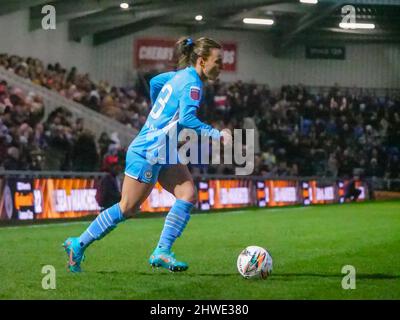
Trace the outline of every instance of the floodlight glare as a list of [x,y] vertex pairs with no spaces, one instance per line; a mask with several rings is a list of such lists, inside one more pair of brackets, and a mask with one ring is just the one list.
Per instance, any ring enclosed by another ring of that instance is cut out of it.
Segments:
[[375,24],[367,23],[341,23],[339,24],[340,28],[347,29],[375,29]]
[[128,9],[129,8],[129,4],[125,2],[124,2],[120,4],[120,7],[123,9]]
[[272,25],[274,24],[274,20],[270,19],[266,19],[248,18],[244,18],[243,21],[243,23],[248,24],[268,25]]

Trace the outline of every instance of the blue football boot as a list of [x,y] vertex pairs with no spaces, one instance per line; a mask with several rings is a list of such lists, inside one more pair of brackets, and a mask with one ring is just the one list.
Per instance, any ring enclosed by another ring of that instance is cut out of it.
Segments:
[[70,237],[64,242],[62,246],[63,246],[68,256],[69,261],[68,262],[68,268],[71,272],[76,273],[82,272],[81,271],[80,263],[83,261],[85,257],[84,254],[84,250],[81,246],[79,240],[79,238],[75,237]]
[[175,272],[184,271],[188,269],[188,264],[184,262],[178,261],[176,260],[175,255],[176,254],[169,252],[171,251],[166,249],[160,248],[156,248],[149,258],[149,262],[152,267],[162,267],[171,271],[171,272]]

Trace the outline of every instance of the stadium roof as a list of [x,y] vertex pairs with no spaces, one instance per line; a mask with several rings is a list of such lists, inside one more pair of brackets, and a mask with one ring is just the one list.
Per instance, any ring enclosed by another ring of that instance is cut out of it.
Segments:
[[[50,4],[55,6],[57,14],[57,23],[69,21],[69,39],[77,41],[86,36],[93,36],[93,44],[98,45],[120,37],[138,32],[157,25],[182,27],[187,29],[187,34],[206,31],[212,29],[239,30],[251,30],[268,34],[275,38],[278,52],[282,52],[292,44],[298,42],[316,42],[338,40],[377,42],[400,42],[400,0],[319,0],[317,4],[304,4],[297,0],[280,1],[270,0],[137,0],[52,0],[0,0],[0,16],[12,12],[29,8],[30,14],[30,30],[40,29],[43,16],[41,12],[43,5]],[[372,30],[346,30],[339,27],[339,23],[342,19],[342,9],[343,5],[353,5],[356,9],[356,16],[357,22],[374,23],[377,27]],[[248,25],[243,23],[244,17],[253,18],[272,18],[275,23],[271,26]],[[120,2],[126,2],[130,4],[129,10],[120,8]],[[193,18],[201,14],[204,18],[199,22]]]

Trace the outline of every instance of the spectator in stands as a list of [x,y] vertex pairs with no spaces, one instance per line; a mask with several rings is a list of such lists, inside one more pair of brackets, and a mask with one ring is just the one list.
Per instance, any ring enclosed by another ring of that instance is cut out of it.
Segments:
[[72,148],[72,169],[75,171],[89,171],[87,172],[93,171],[98,168],[98,155],[94,137],[91,133],[87,131],[82,131],[78,136]]
[[381,167],[378,163],[378,161],[376,158],[372,158],[370,161],[366,171],[366,175],[370,177],[382,177],[383,175],[383,171]]
[[75,122],[74,128],[73,129],[75,134],[79,134],[83,133],[84,129],[84,119],[82,118],[77,118]]
[[11,147],[7,149],[7,155],[3,163],[3,166],[5,170],[24,170],[26,169],[26,165],[20,160],[20,152],[18,148],[14,146]]
[[345,201],[353,201],[353,202],[357,201],[359,196],[361,195],[361,190],[356,187],[356,183],[359,179],[359,177],[358,176],[354,176],[345,186],[345,195],[344,197]]
[[336,157],[335,153],[332,152],[329,156],[328,162],[328,166],[327,175],[330,176],[334,177],[336,178],[338,174],[338,161]]
[[102,159],[105,157],[109,150],[109,146],[115,141],[111,140],[111,139],[107,133],[108,132],[102,132],[98,140],[99,152],[100,159]]
[[102,178],[97,187],[96,199],[100,207],[107,208],[114,204],[119,202],[121,197],[121,182],[119,178],[119,174],[121,173],[122,169],[117,156],[113,156],[109,155],[103,160],[102,170],[108,174]]
[[73,132],[71,128],[71,120],[72,114],[62,107],[60,107],[50,113],[50,114],[44,125],[46,143],[47,147],[46,153],[51,156],[46,157],[44,166],[50,170],[70,170],[71,153],[73,142]]

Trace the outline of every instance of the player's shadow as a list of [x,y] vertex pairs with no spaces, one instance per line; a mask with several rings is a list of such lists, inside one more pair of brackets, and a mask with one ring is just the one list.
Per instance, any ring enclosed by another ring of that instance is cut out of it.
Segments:
[[[290,279],[290,278],[307,277],[331,278],[341,278],[341,279],[346,275],[344,274],[337,274],[315,273],[272,273],[273,277],[276,278],[280,277]],[[400,275],[380,274],[382,273],[370,274],[356,273],[356,279],[370,279],[374,280],[387,279],[400,279]]]
[[124,274],[128,273],[133,275],[142,276],[152,276],[156,275],[165,276],[170,276],[171,274],[178,275],[184,275],[188,277],[197,277],[201,276],[214,277],[229,277],[236,276],[239,274],[237,273],[202,273],[180,272],[171,272],[167,270],[163,269],[155,269],[157,270],[152,270],[145,272],[134,271],[130,272],[110,271],[97,271],[94,273],[103,274],[116,275],[120,274]]
[[[237,277],[239,273],[212,273],[178,272],[171,272],[167,270],[161,269],[155,269],[154,271],[152,270],[146,272],[134,271],[123,272],[119,271],[97,271],[94,273],[103,274],[115,275],[130,274],[140,276],[171,276],[171,274],[177,275],[181,275],[187,277],[200,277],[198,276],[223,278],[232,277]],[[316,273],[272,273],[271,279],[282,280],[290,280],[303,277],[304,278],[314,277],[317,278],[338,278],[342,279],[346,274],[338,274]],[[400,275],[381,274],[379,273],[374,274],[370,274],[356,273],[356,279],[384,280],[389,280],[400,279]]]

